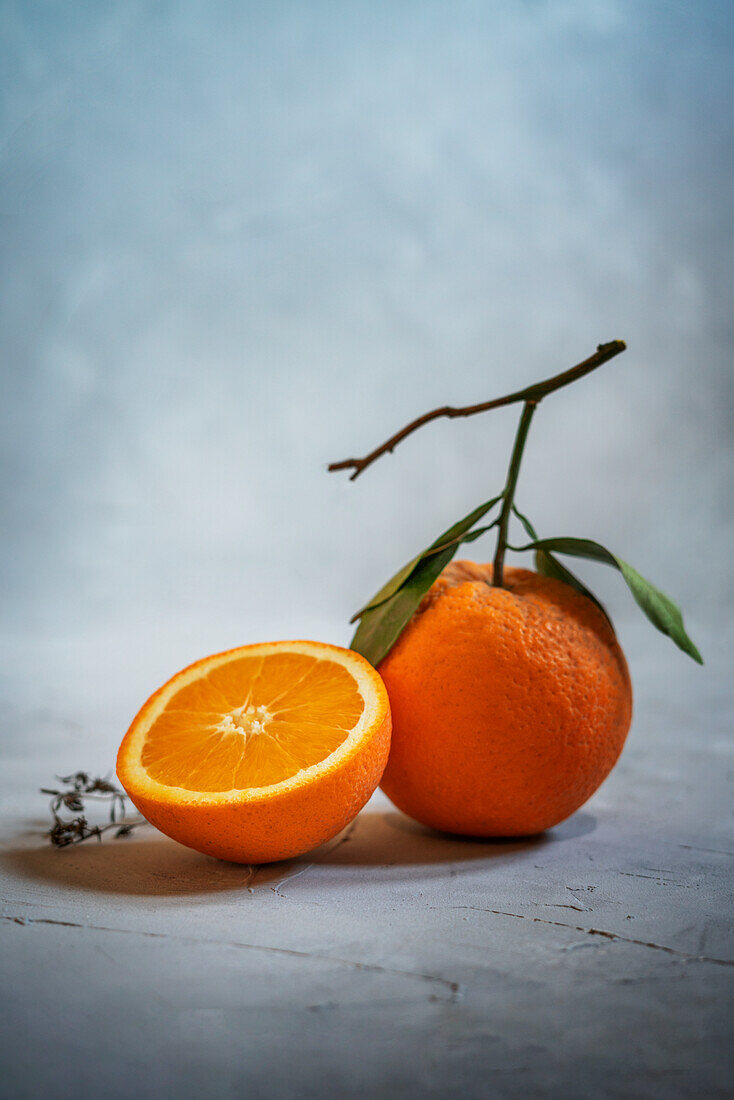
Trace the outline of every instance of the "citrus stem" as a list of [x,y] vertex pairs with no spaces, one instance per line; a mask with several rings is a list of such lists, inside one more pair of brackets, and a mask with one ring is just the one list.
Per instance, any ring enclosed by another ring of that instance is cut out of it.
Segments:
[[503,568],[509,524],[522,457],[531,421],[539,399],[527,400],[524,404],[516,435],[507,475],[500,516],[496,550],[494,560],[492,586],[503,587]]
[[418,417],[363,458],[352,458],[328,464],[328,471],[353,469],[350,480],[354,480],[369,466],[384,454],[391,453],[402,440],[424,425],[440,417],[454,418],[465,417],[514,403],[538,401],[548,394],[571,383],[584,376],[625,350],[625,341],[615,340],[598,346],[595,353],[582,362],[561,373],[525,388],[492,400],[465,407],[442,406]]

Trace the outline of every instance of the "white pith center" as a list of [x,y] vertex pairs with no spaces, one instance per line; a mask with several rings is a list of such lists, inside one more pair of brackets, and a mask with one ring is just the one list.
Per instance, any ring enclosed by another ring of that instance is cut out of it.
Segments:
[[218,732],[223,733],[238,734],[244,736],[245,740],[252,736],[266,732],[266,726],[273,716],[265,705],[254,706],[253,704],[246,704],[240,707],[235,708],[224,716],[217,727]]

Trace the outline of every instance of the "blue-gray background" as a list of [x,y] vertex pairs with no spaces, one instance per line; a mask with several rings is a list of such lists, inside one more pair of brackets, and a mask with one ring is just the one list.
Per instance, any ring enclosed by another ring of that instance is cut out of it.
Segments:
[[[355,482],[325,472],[326,462],[367,451],[413,416],[437,404],[477,402],[563,369],[613,337],[629,341],[626,355],[544,405],[533,426],[517,499],[542,532],[599,538],[682,602],[694,638],[715,665],[732,606],[731,437],[733,6],[723,3],[513,2],[52,3],[0,3],[0,186],[2,374],[3,673],[6,702],[64,716],[67,739],[48,767],[107,766],[129,718],[146,695],[178,667],[209,652],[264,638],[306,636],[347,643],[349,614],[400,564],[461,514],[501,488],[517,409],[427,428]],[[634,670],[669,646],[670,689],[680,694],[697,670],[638,617],[620,579],[592,566],[584,571],[609,603]],[[98,760],[72,758],[94,733]]]

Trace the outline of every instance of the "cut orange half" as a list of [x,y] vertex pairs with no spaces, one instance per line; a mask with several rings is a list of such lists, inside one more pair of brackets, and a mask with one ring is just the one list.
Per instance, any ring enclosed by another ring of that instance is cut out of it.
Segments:
[[200,660],[175,675],[144,703],[124,738],[117,757],[117,773],[124,788],[145,818],[167,835],[192,848],[220,858],[249,864],[298,856],[331,838],[352,820],[376,789],[388,758],[391,724],[388,697],[380,676],[365,659],[353,651],[313,641],[280,641],[241,647]]

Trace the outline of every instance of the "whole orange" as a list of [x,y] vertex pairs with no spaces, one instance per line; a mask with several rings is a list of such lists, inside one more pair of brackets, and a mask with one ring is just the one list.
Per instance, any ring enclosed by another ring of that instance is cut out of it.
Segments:
[[607,776],[621,752],[631,722],[632,692],[626,661],[609,622],[595,603],[566,584],[523,569],[505,568],[504,587],[492,587],[492,566],[460,561],[446,567],[379,668],[388,691],[393,719],[392,744],[381,788],[399,808],[422,823],[444,831],[479,836],[518,836],[536,834],[564,820],[587,800]]

